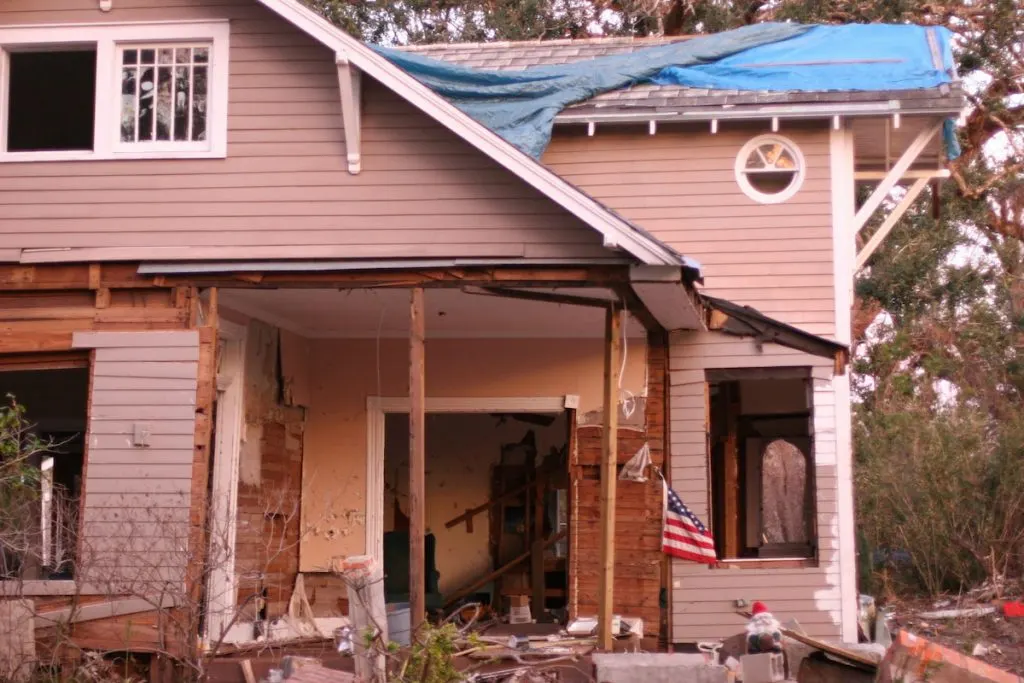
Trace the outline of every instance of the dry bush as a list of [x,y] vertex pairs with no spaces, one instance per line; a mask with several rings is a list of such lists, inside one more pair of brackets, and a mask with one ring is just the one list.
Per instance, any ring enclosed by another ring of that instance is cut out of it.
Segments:
[[966,403],[938,413],[921,407],[921,403],[910,399],[882,410],[863,411],[856,424],[857,455],[856,482],[859,530],[871,548],[886,551],[905,551],[909,556],[908,567],[887,567],[903,579],[912,581],[933,595],[970,586],[986,579],[1019,576],[1024,568],[1024,416],[1011,414],[996,421],[990,414]]

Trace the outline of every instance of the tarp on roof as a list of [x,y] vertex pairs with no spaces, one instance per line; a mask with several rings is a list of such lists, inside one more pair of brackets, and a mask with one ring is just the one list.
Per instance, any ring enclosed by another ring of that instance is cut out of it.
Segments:
[[871,25],[819,26],[782,23],[765,23],[622,54],[559,65],[545,65],[517,71],[491,71],[468,68],[408,52],[376,46],[378,52],[525,153],[539,159],[550,139],[555,116],[565,108],[603,93],[642,83],[668,83],[743,90],[878,90],[928,88],[952,81],[950,34],[945,28],[907,25]]

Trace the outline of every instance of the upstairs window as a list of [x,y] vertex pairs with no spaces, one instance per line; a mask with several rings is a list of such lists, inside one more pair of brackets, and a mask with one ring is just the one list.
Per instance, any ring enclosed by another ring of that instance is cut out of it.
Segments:
[[229,33],[227,22],[211,23],[186,22],[153,24],[105,24],[38,27],[0,27],[0,162],[23,161],[153,158],[213,158],[226,156]]
[[209,74],[211,46],[207,44],[189,45],[161,45],[121,47],[120,52],[121,74],[121,93],[120,144],[127,145],[154,142],[202,143],[207,140],[207,126],[209,106]]
[[738,184],[745,194],[759,203],[771,204],[784,202],[793,196],[799,189],[803,181],[805,164],[801,153],[793,142],[781,136],[775,135],[764,135],[753,138],[742,147],[736,159],[735,171]]
[[14,52],[9,54],[7,150],[12,152],[78,150],[93,150],[96,94],[96,47],[85,48],[71,48],[59,51],[36,51]]

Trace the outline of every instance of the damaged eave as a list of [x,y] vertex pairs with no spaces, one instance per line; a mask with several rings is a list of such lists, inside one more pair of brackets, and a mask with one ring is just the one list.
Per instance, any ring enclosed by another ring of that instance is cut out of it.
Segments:
[[752,308],[709,296],[702,296],[703,301],[707,309],[708,329],[730,335],[753,338],[757,344],[772,343],[833,361],[835,374],[840,375],[844,374],[849,361],[849,350],[847,346],[804,331],[764,315]]
[[700,300],[693,286],[693,280],[699,276],[699,271],[675,267],[639,265],[630,268],[630,288],[640,302],[653,319],[665,330],[695,330],[706,329],[705,318]]

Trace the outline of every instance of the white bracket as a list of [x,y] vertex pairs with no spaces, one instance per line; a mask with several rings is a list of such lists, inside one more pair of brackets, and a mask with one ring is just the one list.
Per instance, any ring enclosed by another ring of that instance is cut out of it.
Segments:
[[99,0],[98,5],[99,10],[103,12],[110,12],[112,8],[112,0]]
[[859,271],[891,231],[896,224],[918,197],[928,183],[930,179],[926,177],[917,179],[879,228],[856,256],[854,271]]
[[345,141],[347,156],[348,170],[350,174],[358,174],[361,169],[361,71],[349,62],[346,56],[339,53],[336,57]]
[[896,163],[888,172],[873,192],[857,212],[853,220],[852,233],[856,234],[864,227],[871,216],[920,155],[928,144],[941,128],[941,123],[932,127],[923,129],[904,152]]

